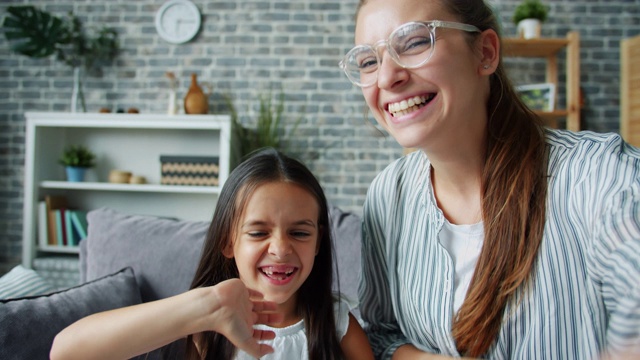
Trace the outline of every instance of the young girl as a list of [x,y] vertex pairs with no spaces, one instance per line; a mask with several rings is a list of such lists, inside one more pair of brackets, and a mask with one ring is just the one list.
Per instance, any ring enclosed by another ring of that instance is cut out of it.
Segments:
[[[245,359],[263,355],[273,349],[273,353],[261,359],[368,359],[373,358],[366,336],[344,302],[335,298],[332,293],[332,243],[327,204],[322,188],[313,175],[304,165],[273,150],[263,150],[238,166],[231,174],[221,192],[196,273],[190,291],[167,299],[90,316],[77,322],[61,332],[54,341],[51,357],[69,359],[75,356],[86,358],[126,358],[141,354],[187,336],[187,359]],[[234,317],[235,309],[229,307],[221,309],[217,304],[224,300],[243,304],[244,311],[251,312],[253,305],[241,297],[236,299],[218,287],[227,284],[235,278],[234,286],[244,285],[254,295],[263,296],[266,302],[255,302],[254,313],[240,321]],[[260,349],[245,328],[257,322],[264,324],[254,326],[253,338],[261,341]],[[95,340],[98,330],[100,342]]]

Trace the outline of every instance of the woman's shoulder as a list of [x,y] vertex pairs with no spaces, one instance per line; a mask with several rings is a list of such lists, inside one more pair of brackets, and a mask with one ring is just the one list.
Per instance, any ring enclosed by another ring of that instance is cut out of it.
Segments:
[[424,181],[429,166],[429,162],[425,154],[421,151],[413,151],[393,161],[380,172],[376,176],[372,182],[371,187],[378,190],[382,190],[404,185],[408,182]]
[[567,189],[589,191],[593,189],[599,189],[597,198],[606,198],[609,203],[629,187],[637,186],[640,179],[640,149],[632,146],[625,142],[618,133],[598,133],[590,131],[573,132],[564,130],[554,130],[548,129],[545,134],[549,153],[548,173],[550,178],[550,184],[555,184],[554,188],[563,193],[567,194]]
[[632,156],[636,156],[640,153],[638,148],[632,146],[625,142],[623,138],[618,133],[601,133],[585,130],[576,132],[572,131],[557,129],[545,129],[546,139],[546,143],[553,149],[559,149],[563,151],[580,152],[596,151],[605,152],[613,152],[626,151],[630,152]]
[[640,166],[640,149],[637,148],[625,142],[619,134],[613,133],[599,133],[591,131],[585,131],[575,132],[564,130],[546,129],[546,141],[549,152],[550,165],[553,167],[555,162],[556,164],[580,162],[573,165],[584,166],[587,162],[596,166],[609,166],[617,164],[626,164],[633,167]]

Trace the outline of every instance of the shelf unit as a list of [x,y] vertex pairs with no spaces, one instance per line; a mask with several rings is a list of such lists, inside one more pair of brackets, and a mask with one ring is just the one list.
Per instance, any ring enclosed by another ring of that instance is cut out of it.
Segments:
[[[85,210],[107,207],[126,213],[167,217],[190,220],[210,220],[220,190],[236,161],[232,151],[233,137],[232,121],[229,115],[169,115],[64,113],[26,112],[26,126],[25,167],[23,225],[23,266],[31,268],[36,257],[62,253],[74,254],[78,252],[77,247],[38,246],[37,235],[38,204],[47,195],[64,195],[69,206]],[[219,156],[219,186],[192,186],[160,185],[161,171],[160,155],[207,156]],[[57,162],[64,146],[81,144],[91,149],[97,155],[97,166],[88,170],[86,181],[78,183],[65,181],[64,167]],[[125,170],[146,178],[147,184],[116,184],[107,182],[109,173],[112,169]]]
[[578,131],[580,127],[580,44],[579,33],[575,31],[570,31],[565,38],[539,38],[535,39],[507,38],[503,39],[503,54],[507,57],[545,58],[547,63],[546,70],[546,81],[555,84],[557,90],[558,80],[558,54],[566,48],[566,109],[555,110],[551,112],[538,112],[549,126],[556,127],[559,119],[566,118],[566,126],[568,130]]

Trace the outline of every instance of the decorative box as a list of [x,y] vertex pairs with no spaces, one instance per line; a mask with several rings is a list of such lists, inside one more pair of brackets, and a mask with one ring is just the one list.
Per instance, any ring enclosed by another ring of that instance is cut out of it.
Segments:
[[166,185],[182,185],[205,186],[215,186],[219,185],[218,177],[219,171],[219,157],[201,156],[184,156],[160,155],[161,169],[161,184]]

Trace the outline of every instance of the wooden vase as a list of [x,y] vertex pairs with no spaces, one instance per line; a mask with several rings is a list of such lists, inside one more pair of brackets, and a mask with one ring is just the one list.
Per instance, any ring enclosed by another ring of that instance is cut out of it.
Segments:
[[198,85],[197,80],[197,76],[194,72],[191,76],[191,84],[187,94],[184,99],[184,109],[186,114],[208,114],[208,96],[203,92],[202,88]]

